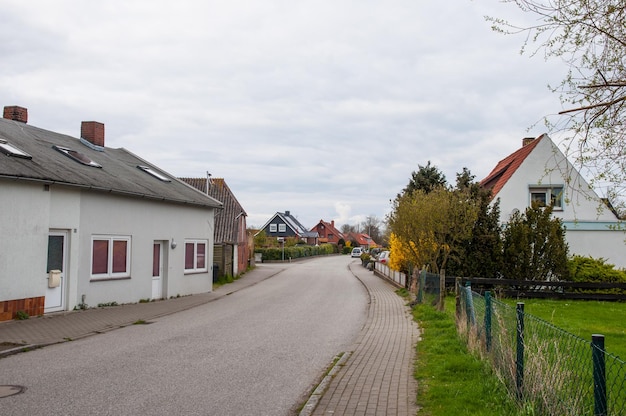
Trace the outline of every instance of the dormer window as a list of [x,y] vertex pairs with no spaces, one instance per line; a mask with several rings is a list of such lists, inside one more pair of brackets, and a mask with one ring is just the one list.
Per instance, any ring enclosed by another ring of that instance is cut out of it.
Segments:
[[54,145],[53,148],[79,163],[89,167],[102,168],[102,166],[92,160],[87,156],[82,153],[76,151],[71,149],[59,146]]
[[541,206],[552,206],[555,211],[563,210],[563,199],[564,195],[562,186],[552,186],[548,187],[530,187],[530,201],[531,205],[534,202]]
[[16,157],[26,159],[32,159],[32,156],[18,148],[9,143],[5,139],[0,139],[0,152],[8,156],[12,157]]
[[171,182],[171,180],[153,169],[147,166],[138,165],[137,168],[164,182]]

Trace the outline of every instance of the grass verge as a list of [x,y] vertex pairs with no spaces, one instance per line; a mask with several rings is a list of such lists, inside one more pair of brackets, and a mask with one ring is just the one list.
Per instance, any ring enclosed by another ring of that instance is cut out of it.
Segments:
[[[601,334],[605,336],[605,350],[626,360],[626,329],[623,323],[626,312],[626,303],[578,300],[523,299],[519,301],[525,304],[525,313],[534,315],[560,328],[590,342],[592,334]],[[513,307],[517,301],[507,299],[505,302]]]
[[486,415],[517,416],[533,414],[519,409],[513,400],[509,397],[505,388],[493,373],[488,364],[471,354],[457,334],[453,313],[454,305],[446,305],[446,311],[439,312],[429,303],[417,304],[413,309],[413,317],[419,323],[422,339],[417,345],[417,356],[415,370],[415,377],[418,383],[417,403],[420,407],[419,414],[423,416],[456,415]]

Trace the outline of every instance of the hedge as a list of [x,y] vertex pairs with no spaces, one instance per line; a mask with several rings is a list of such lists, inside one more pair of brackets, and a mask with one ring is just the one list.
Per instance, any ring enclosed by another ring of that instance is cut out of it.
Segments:
[[[331,244],[323,244],[318,246],[300,245],[284,247],[284,260],[294,259],[314,256],[332,254],[334,251],[334,246]],[[262,260],[265,261],[283,260],[283,248],[258,248],[253,251],[256,253],[262,253]]]

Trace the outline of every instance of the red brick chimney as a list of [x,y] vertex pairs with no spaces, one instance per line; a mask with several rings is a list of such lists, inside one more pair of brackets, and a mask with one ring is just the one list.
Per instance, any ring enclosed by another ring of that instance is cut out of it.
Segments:
[[81,125],[81,137],[94,145],[104,147],[104,124],[99,122],[91,121],[83,121]]
[[28,117],[28,113],[26,108],[17,106],[5,106],[4,109],[3,118],[24,123],[27,123]]

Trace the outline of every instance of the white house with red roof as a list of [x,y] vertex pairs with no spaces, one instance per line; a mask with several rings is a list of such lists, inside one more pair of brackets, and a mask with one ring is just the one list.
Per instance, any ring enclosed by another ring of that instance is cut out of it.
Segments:
[[516,211],[524,212],[534,201],[553,205],[553,215],[562,220],[566,230],[566,238],[570,254],[574,254],[604,259],[620,268],[626,268],[626,235],[623,230],[624,226],[614,211],[590,186],[578,171],[567,159],[546,133],[536,138],[525,138],[520,149],[500,161],[487,177],[480,182],[481,187],[492,190],[492,200],[500,199],[501,222],[506,223],[511,214]]

